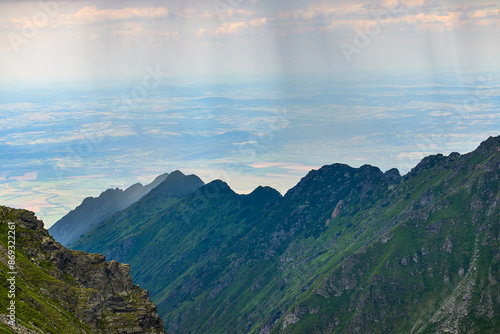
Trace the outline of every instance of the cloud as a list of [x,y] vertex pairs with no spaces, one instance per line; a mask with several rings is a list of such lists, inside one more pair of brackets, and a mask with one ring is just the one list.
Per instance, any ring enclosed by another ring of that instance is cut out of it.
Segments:
[[203,37],[204,34],[206,30],[203,28],[201,28],[197,31],[196,36],[199,38]]
[[178,31],[174,31],[172,32],[157,32],[155,36],[160,39],[174,40],[178,40],[182,38],[182,36]]
[[215,35],[221,35],[234,34],[236,33],[243,28],[247,28],[249,23],[245,22],[241,21],[242,22],[223,22],[222,25],[217,28],[214,32]]
[[259,26],[263,25],[267,23],[267,18],[263,17],[263,18],[254,19],[249,22],[249,25],[252,26]]
[[133,36],[141,34],[143,31],[143,25],[135,22],[126,22],[121,29],[116,31],[115,34],[119,36]]
[[319,167],[320,166],[312,165],[305,165],[301,163],[283,162],[258,162],[249,164],[247,166],[258,169],[263,168],[277,168],[295,171],[307,172],[314,169],[318,169]]
[[243,30],[247,30],[253,27],[258,27],[267,24],[267,18],[263,17],[259,18],[253,19],[249,21],[229,22],[224,22],[214,31],[214,35],[226,35],[235,34]]
[[438,117],[447,116],[452,116],[455,114],[452,112],[448,111],[436,110],[438,111],[434,111],[430,113],[429,114],[429,115]]
[[237,146],[248,145],[253,145],[258,144],[258,142],[254,140],[249,140],[251,141],[245,141],[237,143],[233,143],[233,145]]
[[11,181],[24,181],[35,180],[37,179],[38,171],[33,172],[25,173],[25,174],[21,176],[17,176],[9,177],[8,180]]
[[341,3],[334,6],[330,3],[324,2],[311,3],[307,8],[277,12],[273,17],[273,24],[286,28],[285,35],[294,34],[308,34],[315,31],[319,33],[332,32],[337,33],[358,27],[362,29],[374,22],[378,22],[385,27],[389,24],[398,25],[393,31],[414,31],[424,33],[428,31],[449,31],[461,28],[487,26],[496,24],[500,26],[499,10],[496,4],[485,4],[473,6],[446,6],[433,0],[385,0],[378,4],[367,1],[360,1],[353,3]]
[[86,25],[90,24],[103,23],[141,19],[155,19],[167,17],[169,14],[168,10],[164,7],[129,8],[117,9],[99,9],[95,6],[88,6],[83,8],[82,8],[75,13],[70,15],[63,15],[59,21],[64,24],[75,24]]
[[180,134],[175,132],[167,131],[161,129],[155,128],[156,129],[151,129],[146,131],[145,133],[147,134],[163,136],[183,136]]
[[181,114],[182,113],[171,113],[167,115],[166,118],[180,119],[184,119],[188,118],[186,116]]

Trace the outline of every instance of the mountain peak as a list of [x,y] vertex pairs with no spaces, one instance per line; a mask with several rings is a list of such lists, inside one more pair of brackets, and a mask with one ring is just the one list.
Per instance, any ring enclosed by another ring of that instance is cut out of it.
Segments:
[[279,195],[281,198],[281,194],[275,189],[271,187],[267,186],[259,186],[253,190],[249,195],[256,195],[267,194],[271,193]]
[[497,137],[490,136],[487,140],[483,141],[476,150],[478,152],[484,153],[486,152],[490,152],[494,153],[500,151],[500,136],[495,136]]
[[362,179],[380,179],[384,178],[384,173],[377,167],[369,165],[364,165],[358,168],[355,168],[345,164],[340,163],[336,163],[331,165],[326,165],[317,170],[310,171],[305,177],[301,179],[297,185],[289,190],[284,196],[287,197],[298,194],[304,188],[308,189],[309,185],[316,184],[316,187],[326,187],[328,188],[333,187],[332,189],[338,186],[341,187],[346,184],[346,182],[356,179],[358,183]]
[[171,172],[169,176],[166,178],[170,177],[171,178],[178,178],[186,176],[185,174],[178,170],[174,170],[176,171]]
[[249,194],[245,195],[245,205],[252,204],[267,203],[271,203],[275,202],[279,200],[283,197],[278,191],[271,187],[267,186],[259,186]]
[[195,190],[203,186],[204,182],[197,176],[193,174],[189,175],[186,175],[180,171],[176,170],[169,174],[158,186],[151,190],[149,194],[144,197],[147,198],[157,198],[163,196],[178,198],[182,197]]
[[219,179],[217,179],[207,184],[203,187],[201,188],[204,193],[209,192],[207,193],[214,194],[236,194],[230,187],[227,183]]
[[397,168],[394,168],[387,170],[384,174],[389,181],[392,182],[397,182],[401,180],[401,175],[398,169]]

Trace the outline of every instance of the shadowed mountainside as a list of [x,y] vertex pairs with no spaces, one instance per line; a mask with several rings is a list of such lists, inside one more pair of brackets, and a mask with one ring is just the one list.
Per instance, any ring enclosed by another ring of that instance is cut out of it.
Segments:
[[[124,191],[120,189],[109,189],[104,192],[97,198],[89,197],[84,200],[80,205],[58,221],[49,229],[49,233],[59,242],[65,246],[70,244],[97,225],[120,211],[128,207],[151,192],[150,200],[156,198],[155,194],[160,193],[166,195],[173,201],[200,187],[204,184],[200,179],[195,176],[189,177],[185,180],[182,178],[183,174],[179,171],[175,171],[171,174],[166,173],[159,176],[151,183],[145,186],[138,183],[131,186]],[[155,190],[158,186],[159,190]]]
[[[161,192],[146,205],[142,200],[99,225],[73,244],[76,249],[104,253],[108,257],[130,263],[134,279],[149,290],[170,333],[386,333],[390,332],[423,333],[449,332],[498,333],[500,329],[500,242],[499,238],[500,168],[500,137],[491,137],[470,154],[433,155],[425,158],[403,178],[395,168],[384,173],[375,167],[366,165],[358,168],[336,163],[310,172],[283,197],[271,188],[259,187],[250,195],[237,195],[223,181],[214,181],[175,202],[162,200]],[[121,215],[129,219],[122,225]]]

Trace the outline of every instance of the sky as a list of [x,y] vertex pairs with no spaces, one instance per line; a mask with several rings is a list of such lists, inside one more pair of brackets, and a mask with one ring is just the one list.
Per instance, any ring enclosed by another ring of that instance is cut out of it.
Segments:
[[97,196],[106,189],[151,182],[155,176],[178,169],[186,173],[196,173],[206,182],[218,178],[228,182],[236,192],[247,193],[259,185],[273,186],[283,194],[312,169],[338,162],[357,167],[367,163],[385,170],[395,167],[405,174],[427,154],[471,151],[490,135],[499,135],[500,42],[500,1],[382,0],[378,1],[250,0],[124,1],[119,0],[0,1],[0,204],[34,210],[48,227],[89,196]]

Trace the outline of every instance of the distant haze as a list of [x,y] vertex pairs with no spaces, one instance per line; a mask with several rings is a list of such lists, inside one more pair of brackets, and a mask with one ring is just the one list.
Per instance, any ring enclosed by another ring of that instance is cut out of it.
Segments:
[[434,153],[468,152],[491,135],[499,135],[500,46],[498,42],[500,1],[471,4],[464,1],[403,0],[365,1],[214,1],[208,0],[164,1],[1,1],[0,6],[0,204],[34,210],[49,226],[90,196],[97,196],[107,188],[125,188],[137,182],[147,184],[160,174],[178,169],[187,174],[192,172],[207,182],[218,178],[227,182],[236,192],[249,193],[259,185],[268,185],[284,193],[312,169],[338,162],[354,165],[373,164],[385,170],[395,167],[405,174],[424,156]]

